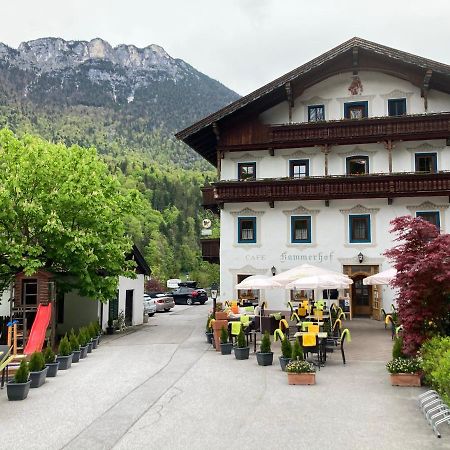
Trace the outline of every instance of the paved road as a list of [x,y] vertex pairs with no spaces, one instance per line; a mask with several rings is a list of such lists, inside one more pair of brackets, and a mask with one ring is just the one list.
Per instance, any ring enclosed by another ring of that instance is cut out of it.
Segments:
[[[105,341],[88,358],[31,393],[25,402],[8,402],[4,391],[0,393],[0,449],[141,449],[231,449],[358,449],[450,449],[450,431],[440,440],[436,439],[417,410],[415,399],[419,390],[412,388],[394,388],[389,385],[384,367],[391,345],[389,334],[378,321],[348,321],[353,339],[347,348],[348,364],[343,366],[339,354],[333,354],[326,367],[317,373],[317,386],[288,386],[285,374],[280,371],[279,366],[259,367],[253,355],[249,361],[236,361],[234,356],[220,356],[204,342],[203,329],[208,305],[188,307],[177,306],[175,311],[167,314],[158,314],[136,332]],[[274,350],[279,354],[278,344]]]

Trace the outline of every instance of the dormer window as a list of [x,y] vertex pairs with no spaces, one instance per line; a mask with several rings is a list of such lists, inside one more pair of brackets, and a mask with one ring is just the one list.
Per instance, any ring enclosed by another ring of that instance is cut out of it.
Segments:
[[367,100],[362,102],[349,102],[344,104],[344,117],[347,119],[360,119],[368,117],[368,104]]
[[324,105],[311,105],[309,106],[308,107],[308,122],[324,121],[325,119],[325,109]]
[[399,116],[406,115],[406,98],[402,98],[398,99],[389,99],[388,102],[388,115],[391,116]]
[[238,163],[238,180],[242,181],[249,180],[255,180],[256,178],[256,162],[246,162],[242,163]]
[[347,175],[361,175],[369,173],[369,160],[368,156],[351,156],[346,159],[346,169]]

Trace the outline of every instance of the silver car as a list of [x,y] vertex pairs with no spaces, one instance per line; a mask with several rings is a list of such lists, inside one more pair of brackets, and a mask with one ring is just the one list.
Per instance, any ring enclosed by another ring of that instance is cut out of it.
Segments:
[[157,312],[170,311],[175,305],[174,298],[163,293],[152,293],[150,294],[144,294],[144,299],[148,299],[148,300],[153,302],[156,306],[156,310]]
[[151,298],[144,295],[144,301],[143,299],[144,307],[144,314],[146,314],[150,317],[151,317],[156,313],[157,309],[156,302]]

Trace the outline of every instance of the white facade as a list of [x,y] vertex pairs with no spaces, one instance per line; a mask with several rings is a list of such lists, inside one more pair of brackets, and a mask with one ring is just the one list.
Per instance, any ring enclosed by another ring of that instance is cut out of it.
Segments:
[[[446,232],[450,222],[449,197],[423,197],[395,198],[390,205],[387,199],[364,199],[330,200],[328,207],[323,201],[302,201],[276,202],[271,208],[268,202],[248,203],[226,203],[220,213],[221,221],[220,259],[221,265],[221,299],[237,298],[237,291],[233,288],[238,281],[238,275],[265,274],[270,276],[273,265],[278,273],[305,262],[341,272],[348,266],[378,266],[379,272],[390,267],[383,253],[393,246],[393,237],[389,232],[391,220],[398,216],[430,211],[438,215],[442,232]],[[348,102],[368,102],[368,117],[388,116],[388,99],[406,98],[406,114],[420,114],[450,111],[450,96],[433,90],[429,91],[427,112],[419,88],[404,80],[379,73],[359,71],[359,76],[363,85],[363,92],[359,95],[351,95],[348,89],[351,72],[333,76],[305,90],[296,100],[292,112],[292,122],[308,122],[308,105],[324,105],[326,121],[344,119],[344,104]],[[238,180],[238,163],[256,163],[256,179],[290,177],[290,160],[307,160],[309,165],[309,176],[325,176],[325,155],[318,147],[310,148],[275,150],[273,157],[267,150],[225,153],[221,163],[221,180]],[[450,170],[450,152],[445,140],[396,142],[392,154],[392,172],[416,172],[416,154],[430,153],[435,154],[437,170]],[[346,175],[347,158],[355,155],[368,157],[369,173],[389,173],[389,154],[382,143],[368,144],[332,146],[328,158],[328,175]],[[349,218],[353,215],[370,216],[370,242],[352,243],[349,236],[350,230]],[[309,216],[311,222],[310,243],[292,243],[291,216]],[[290,122],[288,102],[283,102],[259,115],[260,122],[267,124],[281,124]],[[256,243],[238,243],[238,222],[240,217],[256,218]],[[278,290],[269,290],[261,295],[266,297],[269,309],[286,309],[291,293]],[[388,286],[381,290],[382,306],[389,311],[395,293]],[[360,252],[364,258],[362,264],[357,259]]]

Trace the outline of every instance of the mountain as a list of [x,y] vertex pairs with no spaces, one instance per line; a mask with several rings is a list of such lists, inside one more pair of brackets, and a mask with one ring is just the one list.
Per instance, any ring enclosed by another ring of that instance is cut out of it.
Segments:
[[15,131],[31,131],[51,140],[63,140],[68,144],[95,145],[101,153],[118,154],[128,150],[141,152],[162,163],[172,162],[186,168],[205,165],[194,152],[172,138],[173,132],[189,125],[204,116],[239,98],[238,94],[198,71],[182,60],[173,58],[161,47],[155,44],[141,49],[131,45],[121,45],[113,47],[107,42],[98,38],[88,41],[66,41],[60,38],[44,38],[22,43],[16,50],[0,43],[0,125],[7,125]]

